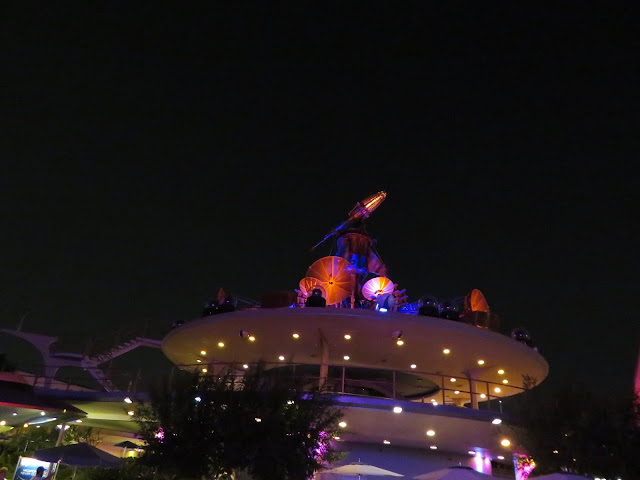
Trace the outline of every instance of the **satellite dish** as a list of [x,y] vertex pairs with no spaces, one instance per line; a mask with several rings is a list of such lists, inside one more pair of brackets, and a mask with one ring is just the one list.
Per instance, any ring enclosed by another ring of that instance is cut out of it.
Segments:
[[322,291],[323,298],[327,299],[327,292],[325,288],[322,284],[317,278],[311,277],[305,277],[300,281],[299,285],[301,292],[307,297],[311,295],[314,289],[318,289]]
[[327,294],[326,299],[328,305],[340,303],[352,294],[354,286],[354,278],[352,274],[352,266],[346,259],[336,256],[327,256],[318,260],[311,265],[308,270],[306,276],[317,279],[324,288]]
[[391,280],[385,277],[374,277],[367,281],[362,288],[362,294],[366,299],[371,300],[383,294],[388,294],[393,293],[394,289],[394,285]]
[[473,289],[469,296],[468,305],[471,311],[489,312],[490,310],[485,298],[481,291],[477,289]]

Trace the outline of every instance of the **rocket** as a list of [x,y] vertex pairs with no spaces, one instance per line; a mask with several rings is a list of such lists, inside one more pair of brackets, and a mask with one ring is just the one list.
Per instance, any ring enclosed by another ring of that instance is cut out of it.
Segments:
[[380,205],[386,198],[386,191],[380,191],[366,198],[362,202],[357,202],[353,209],[348,214],[348,219],[334,229],[328,234],[317,244],[310,250],[313,250],[323,243],[328,239],[342,230],[348,223],[361,218],[367,219]]

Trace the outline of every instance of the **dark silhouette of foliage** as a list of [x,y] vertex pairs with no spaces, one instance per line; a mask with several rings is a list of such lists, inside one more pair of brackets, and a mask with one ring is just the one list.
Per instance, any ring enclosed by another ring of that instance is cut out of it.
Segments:
[[514,408],[522,428],[514,428],[512,434],[516,439],[536,461],[536,475],[564,470],[576,473],[608,478],[633,478],[640,469],[640,412],[637,398],[601,398],[582,386],[566,382],[564,387],[552,391],[542,388],[530,390],[514,399]]
[[322,467],[322,462],[331,462],[338,458],[330,443],[341,414],[329,398],[317,393],[305,393],[300,385],[285,379],[259,365],[240,376],[230,369],[218,374],[202,376],[197,374],[179,375],[159,389],[152,391],[150,405],[139,407],[136,418],[141,428],[141,434],[148,445],[141,460],[162,473],[180,473],[181,477],[200,478],[226,478],[236,471],[246,471],[257,480],[305,480]]

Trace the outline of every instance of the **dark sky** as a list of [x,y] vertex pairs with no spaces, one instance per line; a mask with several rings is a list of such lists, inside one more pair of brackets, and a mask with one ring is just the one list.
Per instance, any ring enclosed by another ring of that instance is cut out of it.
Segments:
[[639,346],[636,169],[640,151],[640,37],[637,5],[608,2],[594,9],[581,2],[529,7],[446,2],[320,2],[311,4],[223,2],[163,6],[163,2],[87,5],[7,2],[0,13],[2,35],[0,169],[0,326],[13,328],[24,315],[24,329],[59,334],[80,344],[92,337],[112,338],[117,332],[146,328],[149,335],[161,337],[174,320],[193,318],[219,287],[255,299],[264,291],[294,288],[316,256],[308,250],[361,199],[384,188],[389,196],[368,223],[392,277],[414,300],[422,295],[459,296],[479,287],[502,318],[505,332],[516,326],[528,327],[557,380],[573,375],[605,392],[630,390]]

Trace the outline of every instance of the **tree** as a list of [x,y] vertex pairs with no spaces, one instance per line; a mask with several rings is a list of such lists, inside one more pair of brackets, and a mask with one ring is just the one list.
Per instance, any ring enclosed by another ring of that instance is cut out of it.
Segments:
[[141,460],[165,473],[177,472],[191,478],[229,478],[233,472],[246,471],[257,480],[278,479],[289,480],[305,480],[322,467],[323,463],[334,461],[339,456],[331,444],[341,414],[329,398],[317,393],[306,393],[301,385],[281,377],[259,365],[240,376],[232,368],[215,375],[190,374],[177,376],[159,389],[152,390],[150,404],[138,408],[136,419],[140,425],[141,435],[148,445]]
[[514,428],[512,434],[537,463],[536,474],[566,470],[577,473],[609,478],[632,478],[640,469],[640,412],[636,398],[600,398],[583,386],[567,383],[563,387],[549,392],[542,388],[527,391],[515,399],[514,405],[520,428]]

